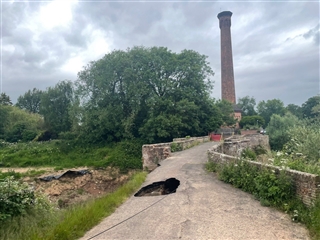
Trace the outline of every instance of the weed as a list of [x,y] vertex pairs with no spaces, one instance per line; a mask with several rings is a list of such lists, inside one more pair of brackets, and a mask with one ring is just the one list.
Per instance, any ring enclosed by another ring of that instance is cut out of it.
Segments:
[[175,142],[172,142],[170,146],[171,148],[171,152],[182,151],[182,144],[179,144]]
[[205,166],[206,170],[210,172],[216,172],[217,170],[218,164],[214,162],[210,161],[211,162],[207,162]]
[[83,192],[85,192],[83,188],[79,188],[78,190],[77,188],[77,193],[81,195],[85,193]]
[[254,153],[258,156],[259,155],[266,154],[267,152],[267,151],[263,146],[259,145],[255,146],[253,148]]
[[247,148],[243,150],[241,154],[241,157],[246,158],[244,159],[256,160],[257,157],[255,152],[252,150],[248,148]]

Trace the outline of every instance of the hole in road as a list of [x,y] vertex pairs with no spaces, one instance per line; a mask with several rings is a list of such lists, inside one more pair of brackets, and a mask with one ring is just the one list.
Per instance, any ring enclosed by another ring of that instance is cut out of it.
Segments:
[[180,181],[175,178],[170,178],[164,181],[155,182],[142,188],[134,195],[135,197],[148,196],[156,196],[169,194],[177,192],[176,191],[176,190],[180,184]]

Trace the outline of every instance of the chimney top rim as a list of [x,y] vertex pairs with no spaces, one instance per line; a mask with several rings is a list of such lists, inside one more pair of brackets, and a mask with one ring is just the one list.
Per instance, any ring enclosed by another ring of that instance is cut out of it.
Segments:
[[228,16],[231,17],[233,13],[230,11],[222,11],[224,12],[220,12],[217,16],[219,20],[220,18],[220,17],[224,16]]

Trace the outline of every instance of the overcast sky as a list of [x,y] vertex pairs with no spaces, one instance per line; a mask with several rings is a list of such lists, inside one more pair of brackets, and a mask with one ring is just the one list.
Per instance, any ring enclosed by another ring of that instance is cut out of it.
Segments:
[[76,80],[78,72],[90,61],[97,60],[114,49],[126,49],[135,46],[164,46],[176,53],[184,49],[191,49],[207,56],[215,75],[213,78],[215,85],[212,96],[217,99],[221,99],[220,50],[220,31],[217,13],[227,10],[233,12],[231,29],[236,92],[236,97],[253,96],[258,101],[279,98],[286,104],[292,103],[300,105],[309,98],[318,94],[320,90],[319,69],[319,1],[303,1],[297,2],[281,1],[240,1],[98,1],[70,1],[66,0],[46,1],[12,1],[1,0],[1,88],[15,103],[18,96],[35,87],[43,90],[61,80]]

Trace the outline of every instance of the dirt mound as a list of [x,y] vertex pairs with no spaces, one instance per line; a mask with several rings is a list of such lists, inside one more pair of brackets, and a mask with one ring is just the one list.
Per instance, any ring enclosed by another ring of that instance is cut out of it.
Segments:
[[[108,168],[95,170],[95,169],[86,168],[72,169],[73,171],[86,169],[89,172],[83,175],[79,174],[63,174],[68,170],[60,171],[51,171],[34,179],[26,178],[23,180],[34,186],[35,190],[44,194],[47,195],[51,202],[52,202],[61,208],[68,206],[72,204],[82,202],[87,200],[113,191],[128,181],[133,172],[130,172],[126,174],[123,174],[117,169],[109,167]],[[58,179],[52,178],[52,181],[44,181],[39,179],[53,175],[63,175]]]

